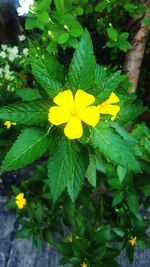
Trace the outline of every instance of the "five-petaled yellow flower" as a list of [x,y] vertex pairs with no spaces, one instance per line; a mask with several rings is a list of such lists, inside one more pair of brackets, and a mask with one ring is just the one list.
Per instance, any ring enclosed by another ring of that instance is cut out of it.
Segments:
[[98,122],[100,117],[99,112],[99,108],[95,106],[91,106],[94,102],[95,101],[95,97],[91,94],[86,93],[82,90],[77,90],[75,96],[73,96],[73,94],[71,90],[65,90],[65,91],[58,93],[58,95],[54,98],[54,102],[58,106],[54,106],[49,109],[48,120],[54,125],[60,125],[66,123],[64,130],[65,135],[70,139],[75,139],[80,138],[83,134],[83,132],[82,121],[87,124],[93,127],[95,127],[96,126]]
[[16,125],[16,123],[15,122],[5,121],[4,123],[4,127],[5,125],[7,129],[10,129],[11,125]]
[[87,267],[87,265],[84,261],[81,265],[81,267]]
[[26,204],[26,198],[24,198],[24,193],[19,193],[16,197],[16,205],[17,205],[19,209],[23,209]]
[[113,92],[112,92],[109,98],[97,107],[99,107],[99,110],[100,114],[107,114],[112,115],[111,119],[112,121],[115,120],[115,119],[117,115],[120,110],[120,107],[117,105],[112,105],[119,102],[120,100],[117,95]]
[[130,237],[132,238],[128,241],[132,247],[134,247],[137,237],[136,236],[134,237]]

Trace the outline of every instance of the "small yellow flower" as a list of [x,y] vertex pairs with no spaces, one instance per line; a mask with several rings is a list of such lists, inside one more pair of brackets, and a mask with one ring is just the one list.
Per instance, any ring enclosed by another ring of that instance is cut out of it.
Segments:
[[91,126],[94,127],[96,126],[99,120],[99,111],[98,107],[90,105],[95,102],[95,97],[92,95],[87,93],[82,90],[77,90],[77,91],[74,98],[73,94],[71,90],[65,90],[57,95],[53,100],[56,105],[58,106],[54,106],[49,109],[48,120],[54,125],[60,125],[64,123],[66,123],[64,130],[65,135],[70,139],[75,139],[80,138],[83,134],[83,132],[82,121]]
[[24,193],[19,193],[16,197],[16,205],[17,205],[19,209],[23,209],[26,204],[26,198],[24,198]]
[[81,265],[81,267],[87,267],[87,265],[84,261]]
[[67,238],[68,242],[72,243],[73,241],[73,236],[71,235],[70,234]]
[[10,129],[11,125],[16,125],[16,123],[15,122],[5,121],[4,123],[4,127],[5,125],[7,129]]
[[134,247],[137,237],[136,236],[134,237],[130,237],[132,238],[128,241],[132,247]]
[[111,105],[117,103],[120,101],[120,100],[114,92],[112,92],[109,98],[97,107],[99,107],[99,110],[100,114],[107,114],[112,115],[111,121],[112,119],[112,121],[115,120],[115,119],[117,115],[120,110],[120,107],[117,105]]

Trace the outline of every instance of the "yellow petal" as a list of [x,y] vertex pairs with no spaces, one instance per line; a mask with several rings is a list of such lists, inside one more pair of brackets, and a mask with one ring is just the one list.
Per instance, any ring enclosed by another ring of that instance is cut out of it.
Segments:
[[24,198],[24,193],[20,193],[16,196],[16,200],[19,200]]
[[59,106],[69,111],[72,111],[73,109],[74,103],[73,99],[73,95],[71,91],[72,90],[66,90],[62,92],[61,92],[55,97],[53,101]]
[[4,123],[4,127],[5,125],[7,129],[10,129],[11,125],[11,122],[9,121],[5,121]]
[[71,112],[70,114],[68,110],[67,112],[67,110],[60,107],[54,106],[53,108],[52,106],[49,110],[48,119],[53,125],[58,125],[68,122],[69,118],[70,120]]
[[102,104],[97,107],[99,107],[99,111],[101,114],[105,114],[114,115],[120,111],[120,107],[116,105],[110,105],[112,104],[107,105]]
[[75,139],[80,138],[83,134],[83,130],[81,120],[74,116],[73,115],[67,124],[64,130],[65,135],[70,139]]
[[120,107],[116,105],[109,105],[107,109],[108,114],[107,112],[107,114],[111,115],[116,116],[119,111],[120,111]]
[[78,114],[79,118],[87,124],[93,127],[95,127],[97,124],[100,118],[99,110],[98,107],[92,106],[90,107],[88,107],[79,111]]
[[22,204],[25,205],[26,205],[26,199],[25,198],[22,200]]
[[118,96],[113,92],[112,92],[109,98],[110,99],[108,99],[111,104],[114,103],[118,103],[120,100]]
[[18,201],[16,201],[16,204],[20,210],[21,209],[25,206],[23,204]]
[[75,97],[75,109],[77,110],[88,107],[89,106],[95,101],[95,97],[92,95],[87,93],[82,90],[77,90]]

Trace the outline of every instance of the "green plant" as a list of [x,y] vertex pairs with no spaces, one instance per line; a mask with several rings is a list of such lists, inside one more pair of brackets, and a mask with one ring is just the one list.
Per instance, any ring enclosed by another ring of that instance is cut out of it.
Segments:
[[[149,165],[149,149],[150,137],[148,127],[144,124],[137,123],[138,118],[146,109],[135,94],[127,94],[131,84],[127,76],[121,73],[117,66],[120,61],[121,51],[126,52],[130,48],[128,23],[138,20],[148,24],[149,20],[142,20],[147,9],[143,5],[127,0],[99,1],[76,0],[68,1],[42,1],[38,0],[30,9],[26,23],[26,29],[31,30],[33,35],[29,45],[29,54],[27,68],[23,66],[23,72],[27,74],[23,82],[15,80],[15,91],[17,95],[11,104],[5,100],[0,108],[0,119],[17,125],[12,126],[10,133],[10,143],[18,136],[10,149],[7,146],[1,169],[1,173],[24,167],[28,164],[33,162],[37,167],[34,175],[12,187],[13,195],[8,207],[16,210],[18,221],[22,228],[16,233],[16,238],[25,238],[32,237],[33,245],[40,250],[42,239],[58,249],[62,257],[61,264],[69,264],[73,267],[97,267],[120,266],[118,262],[118,256],[124,249],[131,263],[133,260],[135,247],[144,248],[150,248],[150,243],[147,233],[149,222],[145,212],[150,210]],[[87,30],[82,31],[85,25],[93,38],[94,52],[90,36]],[[72,50],[67,47],[77,48],[72,57]],[[99,62],[105,66],[97,64],[95,53]],[[59,234],[60,240],[54,237]],[[57,59],[61,59],[62,65]],[[18,101],[21,97],[22,101]]]
[[[37,80],[44,89],[48,97],[38,100],[26,102],[21,102],[0,109],[0,119],[12,121],[25,126],[38,126],[38,127],[23,129],[13,146],[4,159],[1,170],[3,172],[22,167],[32,162],[42,156],[46,150],[50,148],[50,157],[48,165],[49,171],[50,186],[53,198],[55,202],[62,192],[66,187],[72,200],[75,200],[81,187],[82,186],[91,155],[99,153],[116,164],[118,164],[134,172],[140,172],[140,166],[135,158],[134,151],[128,144],[128,134],[123,130],[109,122],[105,122],[107,116],[109,121],[109,115],[101,116],[100,123],[97,118],[93,125],[93,130],[85,125],[84,131],[80,142],[67,139],[61,131],[61,127],[55,127],[48,122],[48,113],[54,98],[60,92],[69,88],[74,92],[79,88],[93,95],[93,99],[96,99],[96,105],[103,103],[117,87],[120,81],[120,76],[119,71],[107,77],[102,68],[97,65],[93,54],[91,41],[87,32],[85,32],[73,57],[69,70],[66,81],[64,79],[64,70],[54,57],[47,57],[35,44],[31,44],[30,51],[32,70]],[[58,161],[62,169],[57,169]],[[44,127],[43,129],[39,128],[39,124]],[[57,146],[52,147],[56,142]],[[123,100],[123,95],[119,97]],[[83,95],[83,101],[86,96]],[[82,119],[85,121],[88,119]]]

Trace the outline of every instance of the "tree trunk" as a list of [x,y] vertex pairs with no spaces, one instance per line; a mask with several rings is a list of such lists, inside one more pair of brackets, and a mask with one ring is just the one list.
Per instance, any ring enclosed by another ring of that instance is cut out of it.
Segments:
[[[132,84],[132,87],[130,88],[129,89],[130,94],[131,93],[135,92],[137,87],[140,73],[140,70],[142,62],[144,55],[146,43],[148,35],[148,26],[145,24],[140,24],[140,26],[134,34],[131,39],[131,43],[132,47],[131,50],[130,48],[126,55],[125,60],[123,67],[123,72],[125,72],[128,76]],[[149,9],[147,13],[145,14],[144,18],[150,17],[150,0],[145,0],[147,1],[141,0],[140,0],[140,4],[145,4],[148,8]]]

